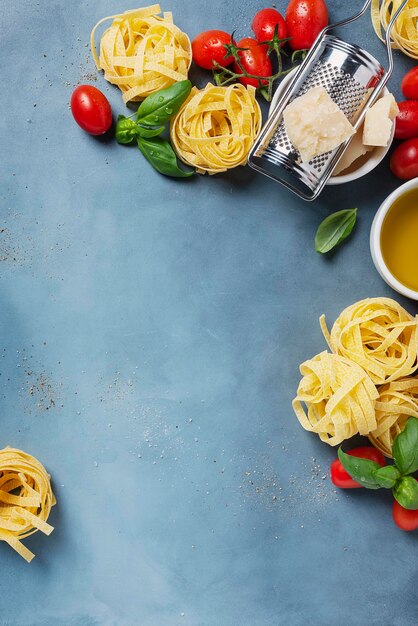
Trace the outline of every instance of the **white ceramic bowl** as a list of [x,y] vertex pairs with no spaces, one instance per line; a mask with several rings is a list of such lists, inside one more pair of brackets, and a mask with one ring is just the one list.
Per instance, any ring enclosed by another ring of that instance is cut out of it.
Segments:
[[372,258],[375,266],[381,276],[387,284],[399,293],[413,300],[418,300],[418,292],[407,287],[397,280],[390,271],[384,261],[381,249],[381,232],[383,223],[388,211],[395,201],[399,197],[409,190],[418,188],[418,178],[414,178],[399,187],[388,196],[379,208],[376,214],[371,228],[370,239],[370,246]]
[[[333,176],[327,181],[327,185],[337,185],[353,181],[371,172],[383,159],[387,153],[390,147],[394,136],[395,126],[393,123],[390,141],[386,147],[377,147],[372,150],[361,157],[351,166],[348,167],[345,174],[343,171],[340,175]],[[284,90],[292,79],[298,68],[296,68],[286,75],[279,84],[270,103],[269,114],[271,114]],[[386,87],[383,92],[383,95],[387,95],[389,92]]]

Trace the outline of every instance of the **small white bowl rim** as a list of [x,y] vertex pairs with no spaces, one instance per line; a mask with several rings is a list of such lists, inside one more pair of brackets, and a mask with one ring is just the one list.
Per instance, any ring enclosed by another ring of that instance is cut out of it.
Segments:
[[370,247],[372,259],[377,270],[387,284],[399,293],[413,300],[418,301],[418,292],[407,287],[395,278],[385,263],[381,249],[381,232],[383,223],[388,211],[395,201],[402,195],[409,190],[418,188],[418,178],[413,178],[394,190],[383,202],[377,211],[372,224],[370,235]]
[[[371,172],[384,158],[388,152],[394,137],[395,126],[393,123],[391,135],[388,145],[385,147],[375,147],[370,153],[366,161],[358,168],[348,174],[342,174],[335,176],[331,176],[325,185],[338,185],[354,181]],[[271,114],[280,96],[298,68],[294,68],[289,74],[285,76],[275,91],[269,108],[269,114]],[[383,91],[383,95],[390,94],[386,86]]]

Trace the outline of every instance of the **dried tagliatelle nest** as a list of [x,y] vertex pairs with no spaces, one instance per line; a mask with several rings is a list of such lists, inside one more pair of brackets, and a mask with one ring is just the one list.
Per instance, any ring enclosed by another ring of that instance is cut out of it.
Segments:
[[378,385],[397,380],[413,374],[418,369],[418,316],[412,316],[394,300],[387,298],[369,298],[358,302],[345,309],[340,315],[329,332],[326,325],[324,315],[319,320],[325,337],[331,349],[335,353],[350,359],[362,367],[370,377],[373,382]]
[[[98,69],[103,69],[106,80],[118,86],[123,93],[123,102],[140,101],[149,95],[169,86],[176,82],[186,79],[192,58],[191,44],[188,36],[175,25],[171,13],[166,11],[161,17],[160,4],[150,6],[103,18],[94,27],[91,34],[91,46],[94,59]],[[103,34],[100,41],[100,57],[96,54],[95,33],[98,26],[108,20],[113,20],[111,25]]]
[[248,154],[260,132],[262,119],[260,108],[256,100],[254,87],[239,84],[227,86],[216,86],[210,83],[203,89],[194,88],[171,123],[171,141],[180,159],[190,166],[195,167],[198,173],[216,174],[247,163]]
[[17,449],[6,447],[0,451],[0,541],[5,541],[29,563],[35,555],[22,544],[21,540],[39,530],[48,535],[53,531],[53,527],[47,523],[51,508],[56,502],[51,486],[50,477],[41,463],[32,456]]
[[[375,430],[377,426],[374,407],[378,392],[375,386],[365,371],[355,363],[337,354],[331,354],[325,351],[319,354],[312,359],[304,362],[300,367],[300,371],[303,377],[298,388],[297,395],[292,404],[297,417],[304,428],[309,431],[317,433],[321,440],[331,445],[337,445],[356,434],[366,435]],[[303,408],[304,403],[307,410]]]
[[[409,0],[406,7],[402,11],[393,26],[391,33],[391,44],[392,48],[399,49],[412,58],[418,59],[418,30],[417,26],[418,10],[418,0]],[[380,39],[384,41],[384,34],[392,17],[402,3],[402,0],[372,0],[371,9],[372,21],[375,32]]]
[[369,438],[373,445],[380,450],[388,457],[392,457],[392,447],[394,438],[403,430],[409,417],[413,416],[418,418],[418,377],[411,377],[392,382],[382,386],[379,389],[379,396],[376,402],[375,407],[377,427],[373,432],[369,434]]

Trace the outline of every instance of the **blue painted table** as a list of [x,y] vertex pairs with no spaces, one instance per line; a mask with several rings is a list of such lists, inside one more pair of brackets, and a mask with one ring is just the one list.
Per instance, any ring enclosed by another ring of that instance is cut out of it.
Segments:
[[[89,29],[99,18],[131,7],[120,0],[53,2],[2,0],[1,6],[1,185],[0,278],[1,388],[0,443],[24,449],[39,458],[52,474],[58,502],[50,518],[57,530],[48,538],[39,533],[25,542],[38,556],[29,566],[5,545],[0,545],[1,570],[0,625],[6,626],[332,626],[336,624],[406,626],[417,624],[416,536],[398,531],[392,522],[390,494],[336,493],[326,475],[335,451],[301,429],[291,410],[300,362],[326,348],[316,319],[324,311],[331,321],[348,304],[366,296],[394,295],[374,271],[368,248],[369,225],[381,200],[398,185],[385,163],[357,184],[328,188],[316,203],[307,204],[245,167],[217,177],[178,181],[162,178],[135,151],[87,136],[73,123],[67,103],[76,84],[93,82],[108,95],[115,113],[125,112],[119,92],[97,75],[88,48]],[[214,26],[245,35],[260,1],[212,0],[174,0],[163,6],[190,36]],[[328,259],[313,251],[314,234],[320,220],[333,210],[358,206],[360,219],[353,238]],[[384,54],[367,17],[345,34],[384,59]],[[398,97],[401,74],[414,63],[396,52],[396,70],[390,86]],[[347,2],[329,0],[332,19],[345,16]],[[204,77],[195,72],[193,78],[204,84]],[[413,313],[417,306],[401,300]]]

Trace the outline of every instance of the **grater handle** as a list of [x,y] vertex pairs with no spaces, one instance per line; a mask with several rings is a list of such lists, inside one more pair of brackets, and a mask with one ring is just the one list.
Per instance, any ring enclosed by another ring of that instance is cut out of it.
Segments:
[[392,73],[393,69],[393,55],[392,51],[391,40],[390,40],[392,28],[398,17],[405,7],[408,1],[409,0],[403,0],[403,1],[397,10],[392,16],[385,33],[385,42],[387,50],[388,60],[389,66],[388,66],[386,83],[388,79]]
[[[393,70],[393,57],[391,43],[390,39],[392,28],[398,17],[405,7],[408,1],[409,0],[404,0],[392,16],[385,33],[385,41],[388,58],[388,69],[381,85],[381,90],[385,86]],[[372,0],[366,0],[361,10],[356,14],[350,17],[325,27],[321,33],[321,35],[325,34],[328,31],[337,27],[344,26],[358,19],[366,12],[370,5]]]
[[321,35],[324,34],[330,30],[339,27],[344,26],[358,19],[366,12],[370,5],[372,0],[366,0],[363,6],[359,12],[351,16],[340,21],[329,25],[325,27],[321,33]]
[[403,1],[396,11],[392,16],[385,33],[385,42],[386,50],[388,58],[388,68],[383,75],[378,87],[375,90],[368,102],[368,108],[370,108],[378,99],[384,88],[389,80],[392,73],[394,65],[393,60],[393,56],[390,38],[391,34],[392,28],[398,17],[408,3],[408,0],[403,0]]

